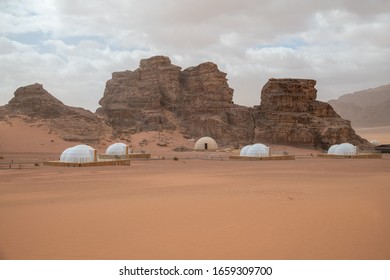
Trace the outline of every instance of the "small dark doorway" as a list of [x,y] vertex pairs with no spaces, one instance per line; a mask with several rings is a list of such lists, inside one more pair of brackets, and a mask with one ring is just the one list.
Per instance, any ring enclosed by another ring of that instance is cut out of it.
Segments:
[[208,148],[208,143],[206,143],[204,145],[206,151]]

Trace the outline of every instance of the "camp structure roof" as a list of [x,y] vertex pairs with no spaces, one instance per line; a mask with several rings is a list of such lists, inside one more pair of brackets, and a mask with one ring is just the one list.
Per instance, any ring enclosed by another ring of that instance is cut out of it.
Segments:
[[212,138],[210,137],[201,137],[195,144],[194,150],[217,150],[218,148],[217,142]]

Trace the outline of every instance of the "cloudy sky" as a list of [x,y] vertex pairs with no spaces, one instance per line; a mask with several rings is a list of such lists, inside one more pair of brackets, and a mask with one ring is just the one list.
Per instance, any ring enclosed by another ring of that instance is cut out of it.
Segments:
[[311,78],[317,80],[318,98],[326,101],[342,94],[390,83],[390,0],[329,0],[325,1],[303,0],[180,0],[105,0],[83,1],[57,0],[0,0],[0,105],[6,104],[11,99],[16,88],[37,82],[43,84],[48,91],[68,105],[83,107],[94,111],[98,106],[98,101],[103,95],[106,82],[114,71],[134,70],[138,67],[140,59],[158,55],[169,56],[173,64],[186,68],[208,61],[216,63],[221,71],[227,72],[230,86],[234,89],[234,103],[250,106],[259,104],[261,89],[269,78]]

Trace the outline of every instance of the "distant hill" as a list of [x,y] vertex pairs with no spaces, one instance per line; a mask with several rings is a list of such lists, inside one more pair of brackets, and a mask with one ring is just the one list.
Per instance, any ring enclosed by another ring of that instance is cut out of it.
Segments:
[[342,118],[350,120],[353,127],[374,127],[390,125],[390,84],[375,88],[364,90],[349,94],[343,95],[336,100],[330,100],[329,103]]
[[28,118],[30,123],[37,122],[45,122],[49,129],[59,134],[61,138],[67,141],[76,141],[86,143],[97,143],[108,134],[112,133],[111,127],[101,118],[95,114],[87,110],[81,108],[68,106],[64,104],[44,89],[42,85],[37,83],[18,88],[15,92],[13,97],[6,106],[0,106],[0,120],[6,116],[14,117],[17,116],[24,116]]

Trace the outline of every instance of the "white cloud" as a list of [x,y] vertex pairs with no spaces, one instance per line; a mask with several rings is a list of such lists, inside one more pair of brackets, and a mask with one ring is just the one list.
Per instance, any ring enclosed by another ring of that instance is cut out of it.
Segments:
[[103,94],[105,82],[110,79],[112,72],[138,68],[139,59],[161,54],[169,56],[173,63],[184,68],[208,61],[216,62],[220,69],[228,74],[229,84],[235,89],[234,98],[236,103],[253,106],[259,103],[260,90],[269,77],[299,77],[317,79],[318,97],[324,101],[344,93],[389,83],[390,39],[386,32],[390,29],[390,2],[386,0],[357,1],[347,0],[312,1],[267,0],[263,1],[249,0],[214,0],[157,0],[139,1],[135,0],[87,1],[47,0],[43,1],[13,0],[2,0],[0,4],[0,70],[0,104],[7,103],[17,87],[36,82],[43,83],[47,89],[66,104],[86,107],[94,110]]

